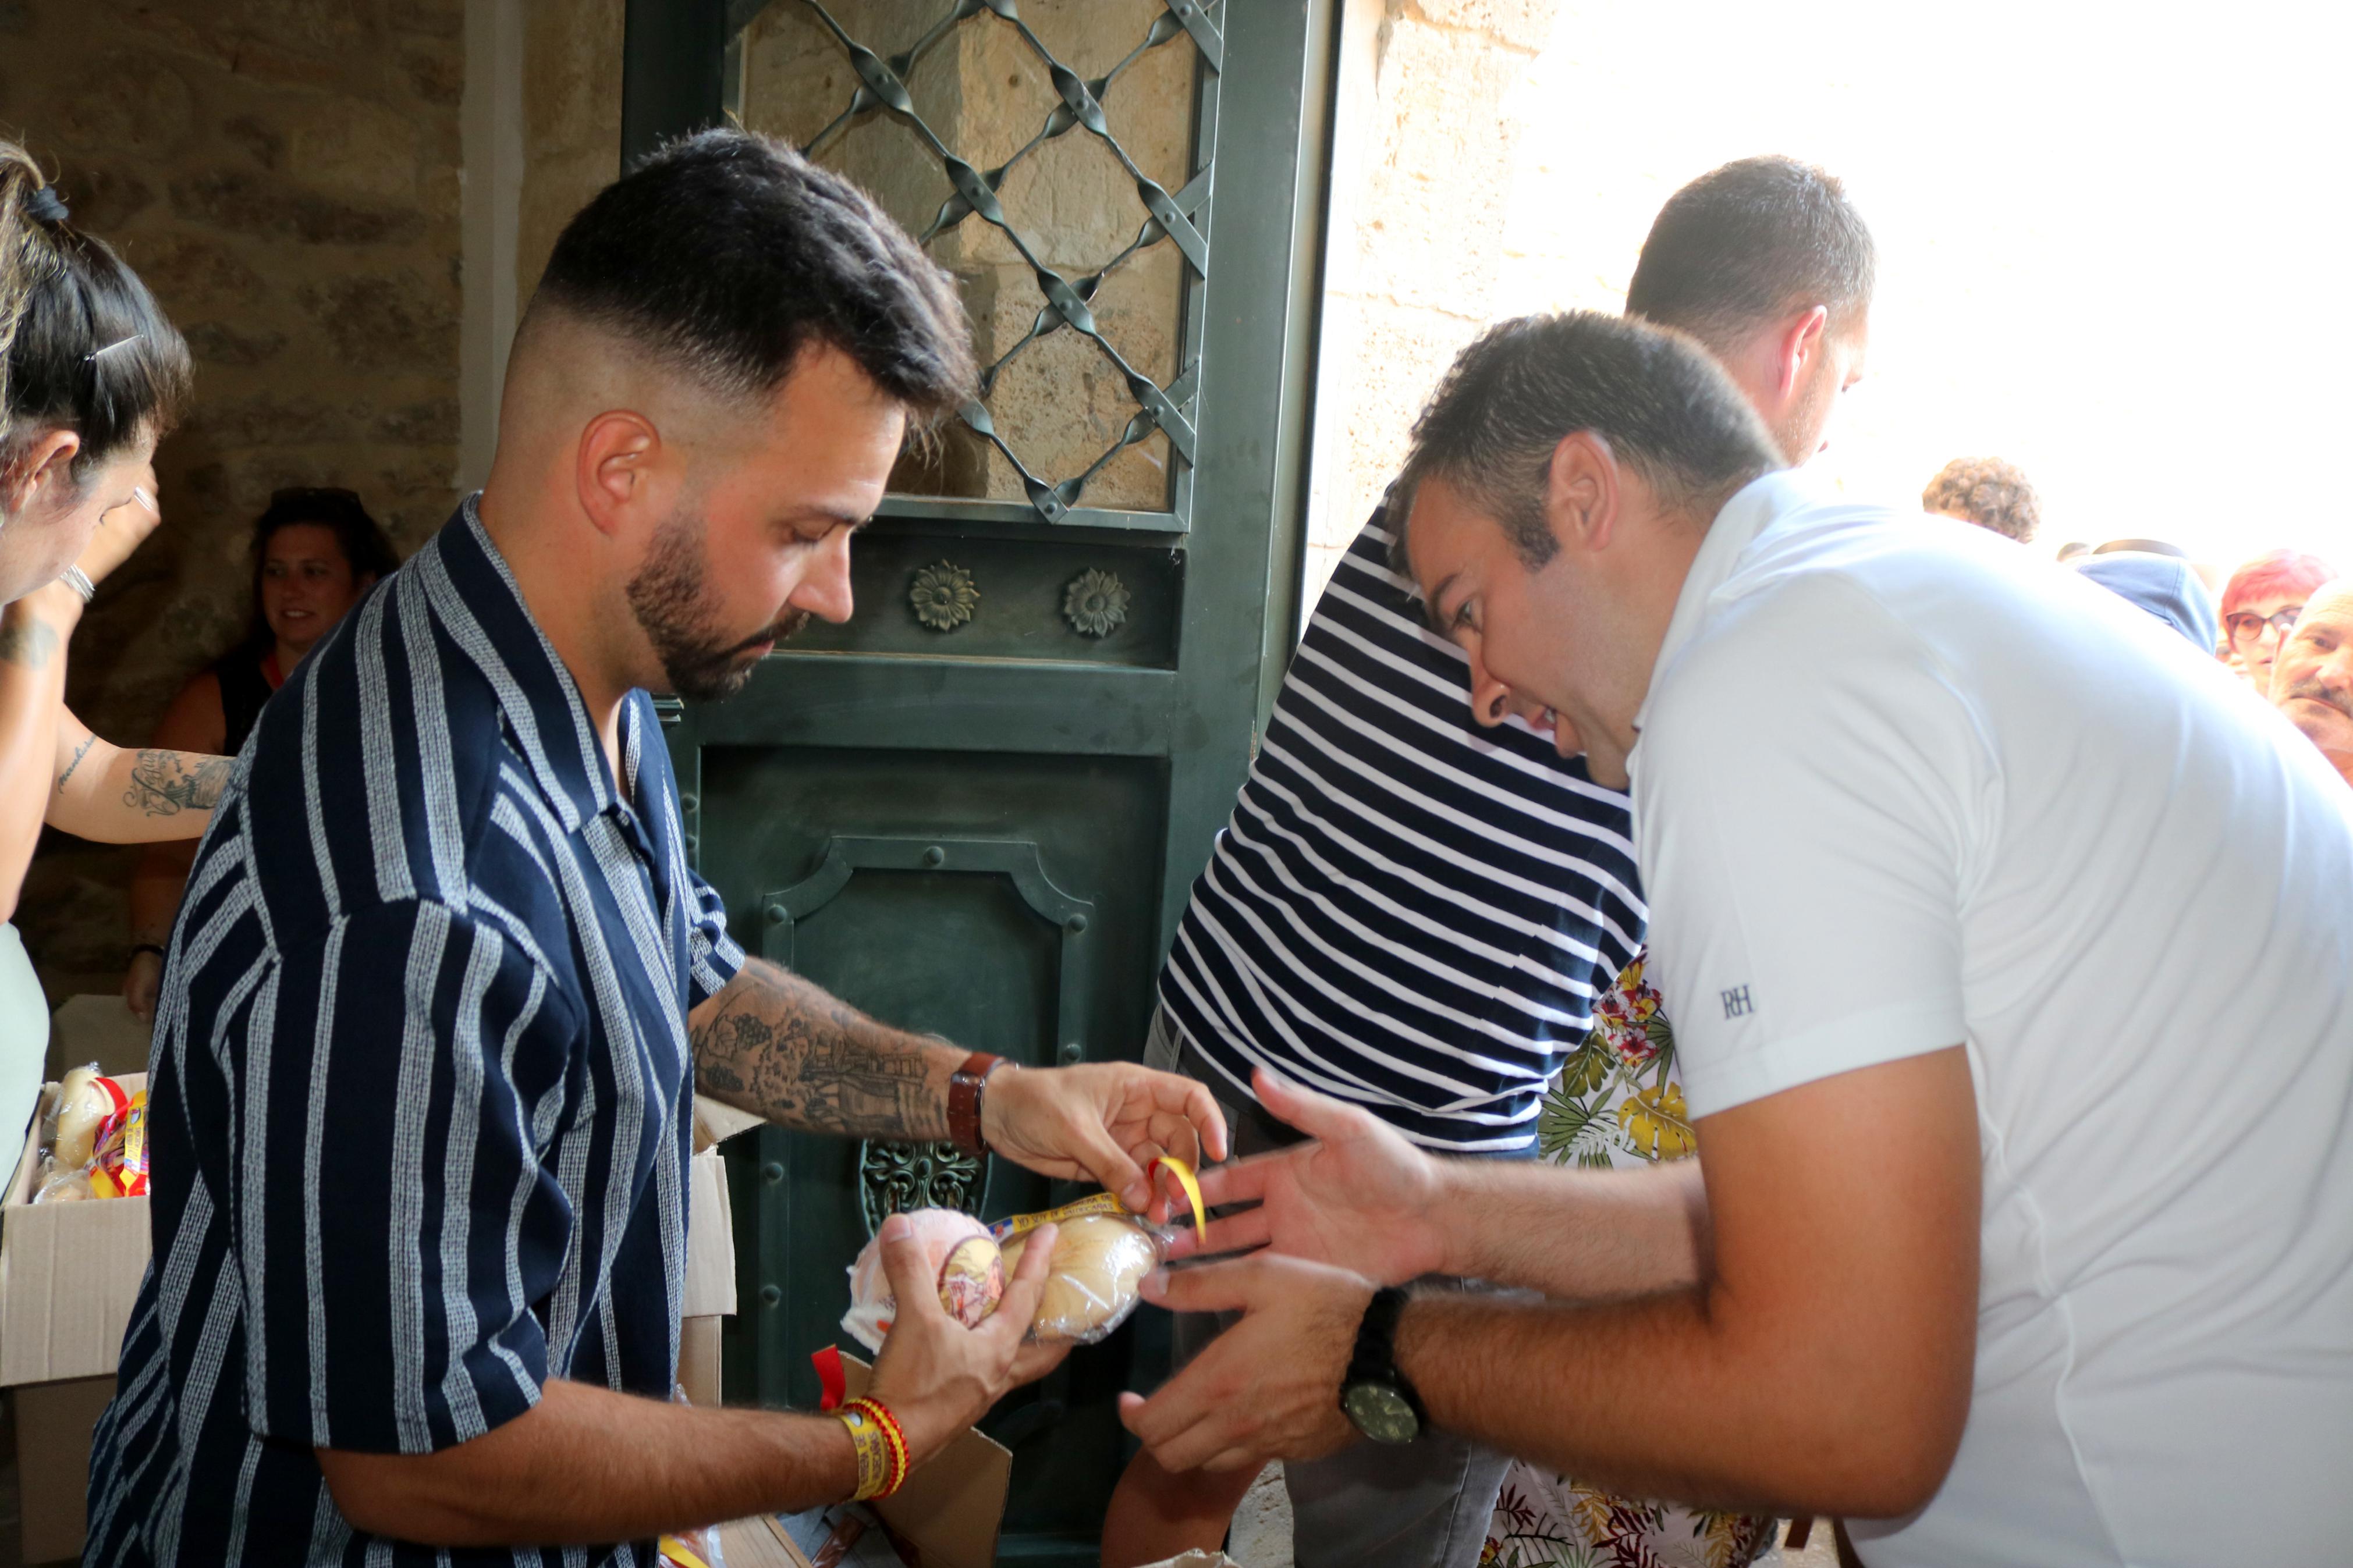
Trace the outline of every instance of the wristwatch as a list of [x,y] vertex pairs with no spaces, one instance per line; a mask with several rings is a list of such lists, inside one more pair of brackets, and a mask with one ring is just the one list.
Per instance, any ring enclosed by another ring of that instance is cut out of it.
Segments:
[[979,1159],[991,1153],[983,1133],[982,1112],[987,1077],[1003,1063],[1003,1058],[987,1052],[972,1052],[950,1079],[948,1100],[949,1139],[959,1148]]
[[1354,1352],[1341,1385],[1340,1406],[1351,1423],[1369,1440],[1389,1444],[1409,1443],[1419,1436],[1426,1423],[1426,1414],[1415,1391],[1395,1363],[1394,1333],[1409,1294],[1401,1288],[1390,1287],[1377,1291],[1370,1300],[1357,1332]]

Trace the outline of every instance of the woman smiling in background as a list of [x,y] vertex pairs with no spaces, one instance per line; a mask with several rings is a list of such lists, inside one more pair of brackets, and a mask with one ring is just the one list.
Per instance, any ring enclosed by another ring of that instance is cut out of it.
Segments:
[[[254,524],[254,623],[246,642],[187,682],[160,721],[152,743],[158,747],[234,754],[241,749],[264,705],[302,660],[377,582],[399,563],[389,541],[354,492],[340,488],[296,488],[278,490]],[[168,936],[194,855],[193,842],[153,846],[142,858],[129,889],[132,951],[123,986],[126,1004],[142,1020],[152,1020]]]

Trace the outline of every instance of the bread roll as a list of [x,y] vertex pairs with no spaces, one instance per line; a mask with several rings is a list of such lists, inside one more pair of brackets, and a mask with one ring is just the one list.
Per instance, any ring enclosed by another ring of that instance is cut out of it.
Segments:
[[[1138,1304],[1142,1279],[1159,1263],[1158,1248],[1149,1233],[1132,1217],[1094,1213],[1060,1221],[1053,1258],[1032,1331],[1039,1340],[1068,1339],[1092,1343],[1115,1328]],[[1004,1267],[1008,1278],[1017,1273],[1030,1231],[1004,1243]]]

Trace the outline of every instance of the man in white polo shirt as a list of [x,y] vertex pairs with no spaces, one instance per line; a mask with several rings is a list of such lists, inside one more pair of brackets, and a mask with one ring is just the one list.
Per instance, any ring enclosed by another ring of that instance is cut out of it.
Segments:
[[[1169,1305],[1249,1314],[1128,1422],[1166,1468],[1229,1467],[1441,1426],[1634,1493],[1850,1517],[1865,1562],[1878,1565],[2324,1563],[2353,1542],[2353,811],[2323,759],[2242,694],[2228,673],[2135,608],[1995,539],[1829,495],[1790,472],[1724,375],[1689,342],[1617,318],[1580,315],[1505,322],[1464,352],[1418,426],[1403,548],[1432,614],[1484,678],[1548,709],[1599,782],[1630,782],[1655,978],[1674,1022],[1701,1167],[1599,1173],[1433,1163],[1356,1110],[1262,1080],[1261,1100],[1319,1140],[1213,1173],[1206,1196],[1264,1204],[1212,1229],[1212,1244],[1271,1251],[1173,1275],[1153,1288]],[[1439,1270],[1541,1289],[1548,1303],[1397,1298],[1374,1289]]]

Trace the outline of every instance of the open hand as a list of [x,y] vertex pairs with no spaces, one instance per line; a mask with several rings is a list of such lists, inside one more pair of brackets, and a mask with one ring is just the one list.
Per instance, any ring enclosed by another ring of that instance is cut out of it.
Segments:
[[1144,1171],[1153,1159],[1169,1153],[1196,1167],[1228,1156],[1228,1132],[1207,1086],[1190,1079],[1124,1062],[1052,1068],[1000,1069],[991,1076],[983,1102],[984,1136],[992,1149],[1033,1171],[1056,1179],[1090,1179],[1118,1194],[1131,1211],[1145,1211],[1154,1199]]
[[1314,1141],[1208,1171],[1200,1180],[1204,1199],[1210,1206],[1256,1201],[1260,1206],[1212,1222],[1204,1240],[1186,1233],[1172,1248],[1171,1258],[1260,1248],[1355,1271],[1383,1284],[1401,1284],[1427,1273],[1446,1272],[1443,1225],[1435,1215],[1444,1176],[1441,1165],[1364,1110],[1296,1087],[1261,1068],[1252,1079],[1256,1095],[1270,1112],[1311,1136]]
[[1166,1471],[1255,1469],[1270,1458],[1307,1459],[1328,1454],[1353,1440],[1356,1434],[1338,1405],[1341,1384],[1374,1284],[1357,1274],[1305,1260],[1264,1254],[1147,1277],[1145,1297],[1175,1311],[1242,1310],[1245,1314],[1148,1401],[1132,1393],[1121,1395],[1121,1418]]
[[976,1328],[966,1329],[942,1307],[934,1269],[904,1216],[886,1218],[880,1233],[883,1266],[896,1301],[894,1320],[876,1361],[868,1394],[885,1405],[899,1423],[910,1450],[911,1467],[935,1454],[1011,1389],[1050,1372],[1068,1352],[1069,1342],[1030,1343],[1025,1341],[1035,1317],[1053,1250],[1054,1226],[1043,1226],[1025,1254],[997,1310]]

